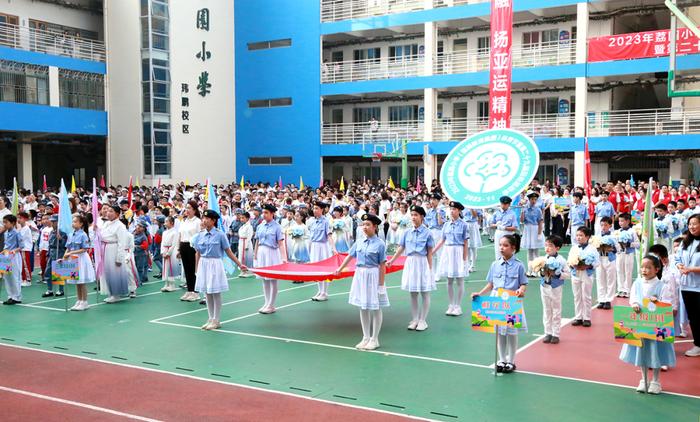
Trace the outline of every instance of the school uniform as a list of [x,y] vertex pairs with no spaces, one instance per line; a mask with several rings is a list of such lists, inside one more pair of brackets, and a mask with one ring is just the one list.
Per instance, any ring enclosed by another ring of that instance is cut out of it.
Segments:
[[[437,244],[442,237],[442,229],[446,220],[446,214],[444,209],[436,208],[427,208],[424,223],[429,229],[433,238],[434,243]],[[438,269],[440,264],[440,259],[442,255],[442,251],[440,250],[433,254],[433,262],[435,281],[438,281],[440,277]],[[441,219],[442,223],[438,220]]]
[[254,253],[253,242],[254,232],[251,223],[247,222],[241,226],[238,231],[239,238],[238,249],[238,257],[244,265],[250,268],[253,268]]
[[149,240],[145,232],[138,234],[134,234],[133,253],[133,259],[137,272],[139,283],[139,285],[142,285],[148,281],[148,256]]
[[[129,294],[129,282],[128,273],[126,265],[126,254],[129,238],[127,228],[118,220],[105,221],[100,231],[101,246],[103,254],[104,270],[100,278],[100,291],[108,295],[107,302],[113,302],[117,300],[117,296],[123,296]],[[122,264],[117,267],[117,263]]]
[[356,306],[363,310],[379,310],[380,308],[390,306],[387,294],[379,294],[379,268],[386,260],[386,247],[383,241],[375,235],[357,242],[353,245],[348,254],[356,259],[356,267],[351,286],[349,297],[349,304]]
[[[65,254],[67,235],[61,231],[59,236],[57,236],[57,231],[52,229],[49,235],[46,266],[42,276],[44,281],[47,285],[47,292],[53,292],[52,271],[52,265],[54,261],[62,258]],[[59,292],[64,292],[64,286],[59,284]]]
[[[700,347],[700,335],[695,334],[700,332],[700,274],[693,272],[680,276],[681,294],[682,303],[685,307],[692,332],[694,335],[694,346]],[[697,250],[700,240],[693,240],[685,250],[682,245],[677,254],[675,260],[675,265],[681,264],[687,267],[700,267],[700,254]]]
[[506,228],[511,227],[517,228],[519,225],[514,211],[510,208],[504,211],[502,208],[498,208],[494,213],[490,224],[497,226],[494,235],[494,243],[495,257],[497,260],[501,258],[499,244],[502,237],[512,232],[506,230]]
[[[617,272],[616,262],[620,248],[618,243],[616,240],[610,251],[606,253],[600,252],[600,265],[596,268],[597,298],[598,303],[606,304],[612,302],[616,294]],[[601,236],[612,236],[612,234],[609,230],[608,232],[601,232]]]
[[90,245],[87,233],[83,230],[79,229],[68,235],[65,246],[66,252],[70,253],[72,251],[83,249],[85,250],[76,257],[79,261],[79,279],[66,281],[69,284],[88,284],[96,281],[95,270],[92,261],[87,251]]
[[464,243],[469,239],[467,224],[461,219],[447,221],[443,227],[441,239],[444,240],[442,256],[439,269],[439,278],[445,277],[450,278],[463,278],[467,276],[464,257],[465,247]]
[[22,272],[23,287],[28,287],[31,283],[32,270],[31,265],[31,255],[33,248],[32,233],[28,223],[19,229],[19,233],[21,238],[21,242]]
[[467,229],[469,236],[469,253],[467,265],[467,272],[471,272],[475,271],[475,265],[477,258],[477,251],[482,246],[481,233],[481,229],[479,223],[479,218],[483,216],[482,210],[476,210],[476,216],[472,214],[472,210],[466,208],[464,220],[467,224]]
[[290,240],[288,246],[290,250],[289,255],[292,261],[298,263],[307,263],[310,261],[310,257],[307,245],[309,236],[309,231],[306,225],[294,222],[288,229],[288,236]]
[[410,292],[427,292],[436,290],[436,283],[431,269],[428,265],[427,255],[429,248],[434,248],[434,242],[430,231],[426,226],[422,225],[417,228],[413,226],[404,232],[399,242],[399,246],[403,247],[406,259],[402,275],[401,289]]
[[328,240],[329,236],[332,232],[328,218],[321,217],[313,220],[313,221],[309,226],[310,239],[309,250],[309,262],[317,262],[328,258],[332,255],[330,246]]
[[49,225],[42,228],[40,232],[39,243],[40,261],[41,275],[43,279],[47,266],[48,259],[49,241],[50,236],[53,231],[53,227]]
[[[633,346],[628,344],[623,344],[619,358],[625,362],[639,367],[650,368],[659,368],[662,366],[666,366],[670,367],[675,366],[676,360],[673,344],[654,340],[642,339],[642,347]],[[657,297],[660,301],[670,303],[672,299],[671,294],[665,283],[657,278],[653,280],[647,280],[640,278],[633,283],[631,290],[629,302],[631,306],[637,305],[643,308],[643,299],[653,297]]]
[[284,239],[280,224],[273,220],[269,222],[264,221],[258,225],[255,235],[257,241],[258,249],[257,258],[254,265],[256,267],[265,267],[280,264],[282,261],[279,248],[279,241]]
[[[672,218],[668,213],[663,217],[658,217],[654,219],[654,223],[656,230],[656,242],[665,246],[669,251],[672,250],[672,233],[676,230],[674,230]],[[665,229],[662,229],[662,226],[665,226]]]
[[612,219],[614,218],[615,211],[613,206],[611,202],[607,201],[602,201],[595,205],[595,212],[594,235],[600,236],[602,232],[600,222],[603,217],[608,217]]
[[565,280],[570,278],[570,272],[565,258],[559,254],[551,255],[559,262],[562,274],[549,277],[542,276],[540,283],[540,294],[543,307],[543,316],[544,334],[547,336],[560,337],[562,303],[563,285]]
[[528,251],[528,260],[530,261],[537,257],[537,250],[544,247],[544,234],[539,232],[540,223],[543,222],[543,214],[541,209],[536,205],[527,205],[522,211],[524,226],[521,248]]
[[181,277],[182,272],[180,262],[177,256],[179,249],[179,234],[177,229],[173,227],[164,231],[161,239],[160,252],[163,262],[163,270],[162,279],[171,285]]
[[230,248],[230,242],[223,231],[215,227],[208,230],[204,230],[198,234],[192,246],[199,255],[199,260],[196,273],[196,281],[195,290],[200,293],[209,294],[221,293],[229,290],[228,281],[224,267],[223,260],[226,250]]
[[573,244],[574,242],[576,233],[579,227],[584,226],[586,222],[589,219],[588,206],[582,203],[577,204],[572,204],[570,208],[569,214],[570,224],[570,229],[569,234]]
[[637,252],[640,246],[640,241],[634,229],[630,227],[626,228],[627,229],[620,228],[620,232],[626,232],[631,236],[632,240],[631,242],[619,242],[620,249],[620,253],[618,253],[616,261],[617,275],[617,287],[618,295],[622,294],[627,295],[629,293],[632,282],[634,268]]
[[591,318],[592,296],[593,277],[597,268],[600,264],[599,253],[593,245],[586,244],[584,245],[573,245],[570,254],[578,252],[579,256],[585,254],[593,254],[596,258],[591,268],[582,270],[571,267],[572,288],[574,296],[575,314],[574,320],[579,321],[585,321],[590,322]]
[[[21,251],[19,251],[7,256],[10,257],[11,270],[3,275],[4,287],[10,301],[21,302],[22,300],[21,284],[22,276],[22,258]],[[3,251],[21,249],[21,244],[22,240],[18,231],[14,228],[4,232],[4,247]]]
[[332,229],[333,238],[335,246],[336,251],[340,253],[346,253],[349,249],[349,237],[350,227],[347,226],[344,217],[340,219],[333,219],[331,223]]

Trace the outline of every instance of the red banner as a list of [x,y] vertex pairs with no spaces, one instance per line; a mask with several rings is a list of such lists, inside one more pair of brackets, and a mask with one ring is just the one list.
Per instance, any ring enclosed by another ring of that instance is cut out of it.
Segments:
[[490,111],[489,128],[510,128],[511,108],[512,62],[513,9],[513,0],[491,0],[491,41],[490,64],[490,87],[489,91],[490,97]]
[[[670,30],[651,31],[607,36],[590,39],[588,49],[588,62],[594,62],[647,58],[666,56],[670,54]],[[700,53],[700,40],[687,28],[677,29],[677,41],[676,50],[677,54],[695,54]]]

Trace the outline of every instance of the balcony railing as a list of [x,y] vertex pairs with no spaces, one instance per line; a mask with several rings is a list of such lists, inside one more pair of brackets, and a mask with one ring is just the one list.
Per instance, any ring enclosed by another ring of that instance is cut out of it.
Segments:
[[64,56],[87,60],[105,62],[105,47],[102,41],[90,40],[55,32],[36,29],[9,24],[4,23],[0,23],[0,46],[4,46],[16,49],[39,52],[48,54]]
[[425,2],[424,0],[321,0],[321,22],[332,22],[366,17],[383,15],[406,12],[417,10],[423,10]]
[[398,58],[392,58],[370,59],[354,61],[337,62],[323,63],[322,68],[321,77],[322,83],[332,83],[393,78],[397,78],[423,75],[424,66],[424,56],[405,56]]
[[[514,47],[512,53],[514,67],[530,67],[571,64],[576,62],[576,46],[575,41],[563,43],[557,41],[530,46],[526,45]],[[434,65],[434,73],[439,74],[451,74],[475,72],[489,70],[489,49],[472,49],[439,55],[436,59]]]
[[589,112],[587,116],[588,132],[588,137],[627,136],[659,135],[680,134],[695,134],[700,133],[700,109],[666,109],[652,109],[607,111]]
[[322,132],[322,143],[327,144],[351,144],[374,143],[393,143],[405,139],[412,141],[423,140],[423,121],[412,120],[406,121],[368,123],[328,124],[324,124]]
[[448,7],[464,5],[482,3],[488,2],[491,0],[433,0],[433,7],[437,8],[442,7]]
[[[524,133],[531,137],[556,138],[565,138],[574,136],[574,115],[561,116],[549,114],[541,115],[511,116],[511,127]],[[436,120],[434,124],[433,137],[433,141],[459,141],[488,129],[488,119],[484,118],[447,118]]]

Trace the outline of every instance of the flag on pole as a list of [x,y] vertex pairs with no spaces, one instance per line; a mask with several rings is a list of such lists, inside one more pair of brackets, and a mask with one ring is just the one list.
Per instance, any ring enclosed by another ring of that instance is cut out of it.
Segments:
[[185,186],[189,186],[189,181],[187,177],[185,180]]
[[[207,184],[206,195],[209,199],[208,204],[209,209],[214,210],[217,214],[221,215],[221,211],[215,190],[212,184]],[[226,273],[230,275],[234,274],[237,268],[236,264],[224,253],[223,260],[224,268]],[[223,219],[219,217],[217,224],[217,228],[221,230],[226,233],[228,228],[224,228]]]
[[160,179],[159,177],[158,182],[157,188],[160,189],[161,185],[161,177]]
[[210,185],[207,177],[206,182],[205,199],[205,201],[209,201],[209,197]]
[[673,185],[672,181],[673,182],[672,176],[669,173],[669,181],[668,185],[670,189]]
[[19,198],[17,180],[16,178],[13,178],[13,193],[11,207],[11,213],[16,216],[18,214],[19,210]]
[[345,190],[344,178],[345,177],[341,176],[340,187],[340,189],[341,191]]
[[279,181],[278,179],[279,187],[281,190],[283,187],[282,178],[283,177],[279,176]]
[[595,204],[591,200],[592,179],[591,172],[591,163],[589,149],[588,140],[589,139],[585,138],[584,152],[585,168],[585,172],[584,187],[588,200],[588,209],[589,217],[590,221],[594,221],[595,213]]
[[72,176],[71,189],[71,193],[75,193],[77,189],[76,186],[75,178],[76,177]]
[[244,178],[244,176],[241,176],[240,185],[240,189],[243,190],[245,189]]
[[101,188],[105,188],[106,186],[105,178],[104,173],[101,177],[100,182],[100,186]]
[[43,183],[42,188],[45,193],[47,190],[47,186],[46,175],[43,175]]
[[133,176],[130,176],[128,190],[128,194],[127,199],[129,203],[129,209],[131,209],[132,203],[133,183]]
[[135,187],[140,188],[140,184],[138,176],[137,175]]
[[654,222],[653,215],[652,192],[651,186],[654,178],[650,178],[648,187],[646,194],[645,205],[643,217],[642,234],[640,241],[641,246],[639,250],[638,264],[641,264],[642,257],[646,255],[649,249],[654,243]]
[[305,188],[303,181],[303,179],[301,175],[300,177],[300,181],[299,188],[300,190],[304,190]]
[[421,186],[420,179],[421,178],[417,177],[416,184],[416,189],[417,193],[421,193]]
[[388,184],[388,187],[392,189],[395,189],[395,185],[391,176],[390,176]]
[[630,185],[633,187],[635,187],[635,181],[633,175],[631,175],[630,178]]
[[96,246],[94,250],[95,272],[98,279],[102,275],[103,263],[100,232],[97,223],[99,217],[98,204],[97,184],[95,178],[93,178],[92,210],[94,238],[92,243]]
[[68,194],[63,180],[61,180],[61,186],[59,194],[59,204],[58,227],[59,232],[69,234],[72,230],[72,222],[71,211],[68,199]]
[[324,183],[323,177],[320,177],[319,186],[319,188],[323,187]]

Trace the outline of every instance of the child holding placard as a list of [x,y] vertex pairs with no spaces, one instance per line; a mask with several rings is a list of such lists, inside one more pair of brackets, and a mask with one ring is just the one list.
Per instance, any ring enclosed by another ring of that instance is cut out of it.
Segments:
[[[501,237],[499,241],[499,248],[500,258],[492,263],[486,278],[488,284],[478,292],[472,293],[472,299],[490,292],[492,296],[497,296],[500,289],[515,291],[515,296],[523,298],[526,292],[528,281],[524,265],[514,256],[520,250],[520,236],[516,234],[509,234]],[[518,328],[499,326],[497,328],[499,361],[496,366],[496,372],[511,373],[517,368],[514,362],[518,341]],[[522,332],[527,330],[524,310],[522,316]]]
[[[659,379],[661,366],[675,366],[676,359],[673,344],[665,342],[646,339],[642,339],[642,348],[624,343],[620,355],[620,360],[642,368],[644,375],[637,389],[638,393],[647,391],[651,394],[658,394],[662,391]],[[671,303],[672,299],[670,290],[662,280],[663,268],[660,259],[654,255],[646,255],[641,263],[640,270],[641,277],[633,283],[630,293],[630,304],[638,314],[642,311],[644,299],[649,299],[652,304],[658,301]],[[646,372],[650,367],[653,372],[653,378],[647,389],[646,380]]]
[[86,218],[81,215],[75,215],[72,220],[72,227],[74,231],[68,235],[66,242],[66,251],[63,259],[79,259],[79,279],[75,280],[68,280],[67,283],[76,285],[77,295],[77,300],[71,310],[76,311],[83,311],[88,309],[87,284],[95,282],[95,271],[91,260],[87,252],[89,247],[89,238],[87,233],[88,225]]

